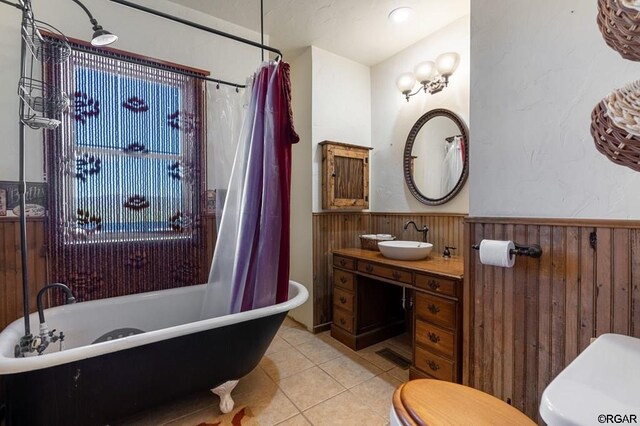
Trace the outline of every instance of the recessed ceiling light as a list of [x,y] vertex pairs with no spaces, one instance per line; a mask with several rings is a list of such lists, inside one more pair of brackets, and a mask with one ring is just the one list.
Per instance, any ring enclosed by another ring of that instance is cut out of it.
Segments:
[[400,23],[405,21],[408,20],[413,10],[409,7],[398,7],[390,12],[388,16],[388,18],[392,21],[396,23]]

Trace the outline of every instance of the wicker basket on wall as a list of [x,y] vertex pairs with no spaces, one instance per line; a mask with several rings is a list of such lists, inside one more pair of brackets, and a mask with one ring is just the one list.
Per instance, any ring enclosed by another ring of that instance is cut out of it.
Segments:
[[613,92],[596,105],[592,113],[591,133],[597,149],[615,163],[628,167],[636,171],[640,171],[640,80]]
[[609,46],[621,54],[622,57],[629,60],[640,61],[640,0],[598,0],[598,10],[597,23],[606,42]]

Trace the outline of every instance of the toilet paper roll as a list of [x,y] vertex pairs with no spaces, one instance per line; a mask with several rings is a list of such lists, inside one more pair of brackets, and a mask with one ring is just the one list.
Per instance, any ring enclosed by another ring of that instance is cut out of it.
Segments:
[[479,252],[480,256],[480,260],[482,264],[510,268],[514,266],[516,255],[511,256],[509,251],[515,248],[513,241],[486,240],[481,240]]

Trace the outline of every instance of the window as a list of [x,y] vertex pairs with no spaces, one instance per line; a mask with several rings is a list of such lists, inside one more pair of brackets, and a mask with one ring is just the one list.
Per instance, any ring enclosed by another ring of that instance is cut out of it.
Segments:
[[71,59],[63,64],[44,63],[44,81],[70,94],[72,107],[59,118],[62,123],[56,130],[45,132],[49,209],[48,213],[50,281],[67,283],[80,301],[163,289],[206,282],[211,254],[207,224],[216,220],[202,216],[205,175],[205,88],[202,80],[184,74],[185,67],[155,62],[125,52],[98,50],[87,45],[73,42]]
[[203,149],[198,133],[200,113],[196,79],[166,70],[128,63],[117,58],[105,58],[90,53],[76,52],[54,82],[71,95],[73,105],[62,127],[59,176],[60,208],[65,243],[79,243],[141,239],[187,238],[191,235],[202,191],[200,163]]

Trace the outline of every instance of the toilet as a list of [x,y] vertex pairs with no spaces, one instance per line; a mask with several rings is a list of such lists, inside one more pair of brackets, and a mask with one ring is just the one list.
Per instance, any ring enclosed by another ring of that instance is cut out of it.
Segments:
[[399,386],[394,393],[390,414],[390,426],[439,425],[457,425],[492,426],[499,425],[518,426],[534,426],[534,422],[514,407],[488,394],[466,386],[438,380],[426,379],[420,379],[407,382]]

